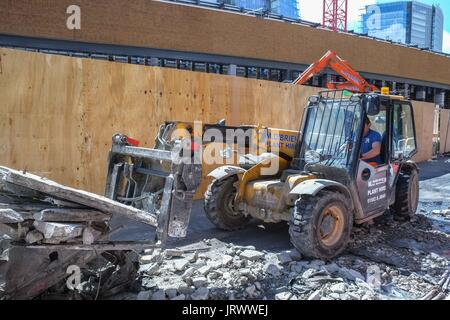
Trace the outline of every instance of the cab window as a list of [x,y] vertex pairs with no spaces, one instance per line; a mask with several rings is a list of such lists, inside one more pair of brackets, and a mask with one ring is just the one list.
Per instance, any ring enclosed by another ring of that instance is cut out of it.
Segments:
[[377,115],[373,116],[368,116],[368,117],[371,122],[371,127],[370,129],[379,133],[382,138],[381,143],[381,150],[380,157],[382,162],[378,165],[380,166],[384,165],[388,163],[388,159],[386,158],[387,150],[387,115],[386,108],[382,105],[382,109]]
[[417,147],[417,142],[415,138],[412,105],[405,103],[394,103],[393,112],[393,122],[392,143],[392,147],[394,159],[406,158],[410,158],[416,153]]

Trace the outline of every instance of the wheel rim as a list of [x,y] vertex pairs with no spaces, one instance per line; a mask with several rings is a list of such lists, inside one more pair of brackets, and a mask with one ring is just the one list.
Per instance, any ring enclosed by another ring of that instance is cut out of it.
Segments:
[[235,209],[235,202],[236,192],[230,192],[225,196],[225,200],[224,202],[225,206],[225,210],[231,218],[232,217],[239,217],[239,211],[238,213]]
[[338,243],[343,233],[344,229],[344,220],[345,218],[344,213],[340,207],[340,206],[333,204],[327,207],[323,210],[319,219],[319,227],[318,229],[321,242],[326,246],[330,247]]

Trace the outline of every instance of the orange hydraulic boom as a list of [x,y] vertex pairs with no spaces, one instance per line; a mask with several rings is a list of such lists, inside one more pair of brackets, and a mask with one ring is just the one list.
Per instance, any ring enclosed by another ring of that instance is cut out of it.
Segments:
[[312,77],[328,67],[332,68],[335,71],[348,81],[341,83],[327,82],[327,88],[334,90],[346,90],[364,93],[369,92],[380,91],[379,88],[367,82],[359,73],[349,66],[347,62],[339,57],[335,51],[328,51],[321,59],[315,62],[306,70],[300,75],[298,79],[294,81],[294,84],[302,85]]

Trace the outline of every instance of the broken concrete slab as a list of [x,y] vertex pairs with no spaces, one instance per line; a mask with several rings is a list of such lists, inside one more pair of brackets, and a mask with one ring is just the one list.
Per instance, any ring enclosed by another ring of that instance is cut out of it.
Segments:
[[299,261],[303,258],[302,257],[301,253],[297,250],[295,249],[291,249],[293,250],[286,251],[288,252],[290,256],[293,261]]
[[1,209],[0,207],[0,223],[11,224],[16,223],[20,223],[24,221],[23,217],[18,213],[14,210],[10,209]]
[[18,240],[20,239],[20,235],[19,234],[18,229],[12,227],[6,224],[0,223],[0,235],[5,235],[14,240]]
[[192,278],[192,284],[197,288],[199,288],[205,286],[207,284],[207,280],[206,277],[201,276],[203,277],[198,277]]
[[233,261],[233,257],[229,255],[223,255],[222,258],[222,266],[226,267],[227,266]]
[[340,276],[341,276],[351,281],[356,281],[356,279],[365,280],[365,278],[362,274],[355,270],[344,267],[345,268],[340,268],[339,272]]
[[274,264],[268,264],[267,266],[266,264],[265,271],[266,273],[274,277],[278,277],[281,276],[282,273],[279,267]]
[[320,300],[322,296],[321,291],[322,290],[318,289],[308,296],[307,300]]
[[264,257],[265,254],[262,252],[254,250],[243,250],[245,251],[241,252],[239,256],[244,259],[252,261],[256,261]]
[[187,295],[191,294],[195,291],[195,287],[188,285],[184,283],[181,283],[178,288],[178,292],[181,294]]
[[151,248],[151,254],[144,255],[140,257],[140,262],[143,264],[153,263],[156,262],[160,262],[163,260],[163,256],[161,255],[160,251],[154,250],[154,252]]
[[157,263],[150,263],[148,264],[141,264],[139,269],[139,273],[140,272],[144,273],[149,276],[156,275],[159,271],[159,264]]
[[185,270],[189,264],[189,261],[186,259],[178,259],[173,262],[173,266],[176,271],[180,272]]
[[75,222],[98,221],[107,221],[111,219],[111,216],[103,213],[97,210],[81,209],[52,208],[50,209],[46,209],[34,214],[33,218],[38,221],[51,222]]
[[191,294],[191,298],[194,300],[208,300],[209,296],[209,289],[205,287],[199,287],[195,292]]
[[5,167],[0,167],[3,175],[3,180],[12,184],[22,187],[54,197],[84,205],[109,214],[114,214],[121,215],[130,219],[157,227],[157,218],[149,213],[96,194],[81,190],[68,187],[57,183],[51,180],[28,173],[22,172]]
[[45,239],[59,238],[64,239],[72,239],[81,236],[83,232],[84,224],[67,224],[59,223],[45,222],[35,221],[33,224],[35,228],[43,234]]
[[29,228],[28,227],[24,227],[21,223],[17,224],[9,224],[11,225],[0,223],[0,236],[4,235],[10,238],[10,239],[18,241],[19,240],[23,240],[29,230]]
[[184,255],[184,251],[177,249],[166,249],[164,252],[165,256],[170,257],[182,257]]
[[347,290],[347,285],[344,283],[336,283],[330,287],[330,291],[335,293],[342,294],[346,292]]
[[172,299],[177,296],[178,290],[177,288],[173,287],[167,287],[169,288],[165,288],[164,291],[166,295],[169,299]]
[[82,238],[83,244],[88,245],[90,245],[94,243],[102,234],[101,232],[96,230],[91,227],[88,227],[83,230]]
[[36,230],[31,230],[33,231],[28,232],[26,236],[25,240],[28,244],[32,244],[37,243],[43,240],[44,239],[44,235],[40,232]]
[[275,296],[275,300],[290,300],[292,298],[293,294],[290,292],[289,291],[285,292],[277,293]]
[[182,278],[182,279],[186,280],[191,278],[194,274],[196,270],[196,268],[192,267],[190,267],[183,273]]
[[257,298],[255,297],[259,296],[259,292],[255,284],[252,285],[248,286],[245,290],[245,291],[250,298]]
[[322,269],[326,271],[330,274],[338,273],[339,272],[341,268],[335,263],[334,262],[323,266],[322,265]]
[[204,276],[208,275],[208,274],[211,270],[212,269],[211,266],[205,265],[207,266],[204,266],[198,269],[197,271],[200,275]]
[[48,197],[46,198],[41,201],[46,202],[47,202],[57,207],[61,207],[75,209],[89,209],[89,208],[83,205],[72,202],[54,198],[50,197]]
[[166,296],[164,290],[161,289],[157,291],[151,296],[151,300],[166,300]]
[[293,261],[289,252],[284,251],[284,252],[279,253],[278,256],[277,256],[280,263],[280,264],[284,265],[289,263]]

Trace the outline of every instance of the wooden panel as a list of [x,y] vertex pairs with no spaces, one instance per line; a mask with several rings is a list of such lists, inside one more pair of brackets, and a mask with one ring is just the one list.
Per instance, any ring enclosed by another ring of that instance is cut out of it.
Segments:
[[435,112],[435,104],[431,103],[413,101],[413,105],[416,128],[417,142],[418,152],[413,160],[417,162],[421,162],[431,160],[433,155],[433,128]]
[[441,110],[440,113],[440,152],[441,154],[450,152],[450,110]]
[[[119,132],[127,134],[140,140],[144,146],[153,146],[155,136],[160,124],[166,120],[201,121],[214,123],[225,117],[229,125],[254,124],[298,130],[307,97],[318,92],[318,88],[302,87],[286,84],[195,72],[186,71],[49,55],[4,49],[0,49],[2,68],[0,79],[1,108],[4,116],[0,117],[0,164],[18,169],[24,169],[48,177],[61,183],[98,193],[103,193],[106,170],[106,162],[112,135]],[[205,181],[202,186],[202,193],[206,185]]]
[[0,4],[0,33],[27,36],[88,42],[114,44],[241,57],[296,63],[309,64],[321,57],[328,50],[334,50],[351,63],[354,68],[361,71],[446,84],[450,84],[450,58],[429,53],[419,50],[344,34],[272,20],[262,19],[240,14],[170,3],[146,0],[99,0],[95,1],[83,0],[75,1],[81,7],[81,30],[67,30],[66,25],[66,8],[74,3],[72,0],[2,0]]
[[[106,161],[112,135],[119,132],[135,137],[146,146],[153,146],[157,129],[164,120],[202,121],[213,123],[225,117],[229,125],[259,124],[271,127],[298,130],[307,97],[317,93],[320,89],[273,82],[163,68],[148,67],[94,60],[56,56],[0,48],[1,65],[0,80],[0,106],[2,113],[0,120],[0,165],[30,171],[67,185],[98,193],[103,193],[106,170]],[[432,151],[433,103],[414,102],[420,152],[416,157],[417,162],[430,159]],[[204,179],[200,193],[204,191],[208,182]],[[209,172],[210,166],[203,171]]]
[[78,187],[82,186],[82,163],[81,159],[83,135],[83,95],[82,66],[81,61],[74,59],[62,59],[56,56],[25,53],[1,49],[0,54],[0,108],[1,112],[0,121],[0,164],[31,171],[63,182],[70,182],[71,186]]

